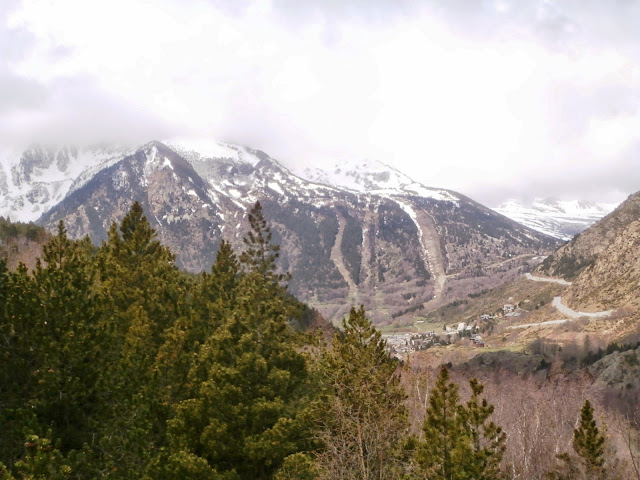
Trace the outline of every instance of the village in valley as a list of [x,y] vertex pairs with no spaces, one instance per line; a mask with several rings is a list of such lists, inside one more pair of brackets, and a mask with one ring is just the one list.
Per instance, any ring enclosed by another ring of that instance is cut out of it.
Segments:
[[[492,330],[495,321],[507,317],[516,317],[527,311],[522,309],[517,304],[507,303],[495,313],[483,313],[474,319],[470,319],[468,323],[462,322],[452,325],[443,325],[440,332],[435,330],[419,331],[405,331],[382,334],[386,341],[388,350],[399,359],[404,359],[408,354],[437,346],[456,344],[465,344],[469,347],[474,348],[485,347],[485,342],[481,334],[488,330]],[[415,320],[414,329],[422,330],[425,324],[425,320]]]

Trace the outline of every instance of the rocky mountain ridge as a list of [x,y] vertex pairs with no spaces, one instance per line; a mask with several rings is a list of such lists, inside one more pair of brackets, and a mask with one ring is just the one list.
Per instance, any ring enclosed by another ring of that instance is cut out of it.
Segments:
[[134,147],[124,145],[106,144],[98,144],[81,147],[70,145],[57,146],[33,144],[25,149],[0,153],[0,216],[9,217],[17,221],[27,222],[36,220],[43,214],[61,201],[71,192],[79,188],[98,172],[135,151]]
[[[330,318],[338,318],[351,304],[364,303],[378,322],[401,322],[449,299],[501,283],[532,267],[526,262],[549,251],[557,244],[555,240],[516,223],[457,193],[425,187],[404,177],[401,188],[381,188],[371,192],[314,183],[297,176],[263,152],[239,146],[210,142],[168,141],[164,143],[153,141],[133,151],[97,161],[74,178],[67,176],[67,195],[39,218],[38,222],[51,230],[63,218],[71,236],[89,235],[95,243],[104,239],[111,222],[121,219],[134,200],[139,200],[161,240],[174,251],[181,266],[193,271],[209,269],[221,238],[227,239],[238,249],[242,248],[241,240],[246,228],[246,211],[259,199],[274,231],[274,240],[282,246],[281,265],[292,273],[291,291]],[[27,169],[28,157],[20,160]]]
[[572,201],[564,201],[547,198],[536,198],[529,204],[514,200],[510,200],[493,209],[494,210],[524,225],[551,236],[564,240],[569,240],[614,210],[618,204],[612,203],[602,203],[588,202],[576,200]]

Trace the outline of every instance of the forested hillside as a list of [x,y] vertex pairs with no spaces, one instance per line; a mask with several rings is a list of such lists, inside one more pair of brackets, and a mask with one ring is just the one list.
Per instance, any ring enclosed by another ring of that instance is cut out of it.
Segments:
[[[596,396],[568,381],[554,386],[519,377],[483,378],[483,383],[460,372],[451,375],[445,365],[431,373],[401,364],[387,353],[386,345],[361,308],[352,308],[338,333],[286,291],[289,276],[277,266],[279,251],[258,202],[251,208],[243,250],[237,253],[223,240],[210,270],[197,276],[179,271],[173,253],[159,241],[137,202],[118,225],[113,224],[103,245],[96,247],[88,240],[70,240],[62,221],[32,270],[22,265],[10,270],[0,261],[0,479],[278,479],[370,479],[629,478],[638,472],[636,417],[616,417],[624,434],[604,434],[601,415],[613,418],[594,397],[597,413],[585,398]],[[500,382],[513,381],[508,389],[498,387]]]
[[13,269],[21,262],[31,268],[35,267],[36,258],[40,257],[42,253],[42,246],[50,236],[43,227],[38,226],[31,223],[13,222],[0,216],[0,258],[5,260],[8,268]]

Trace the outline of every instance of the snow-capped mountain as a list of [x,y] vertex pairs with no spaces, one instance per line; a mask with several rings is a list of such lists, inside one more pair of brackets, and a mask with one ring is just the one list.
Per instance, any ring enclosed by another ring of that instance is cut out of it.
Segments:
[[64,199],[67,194],[80,187],[97,172],[121,159],[135,150],[122,145],[92,145],[79,148],[71,145],[55,146],[46,146],[35,144],[25,149],[18,149],[11,151],[0,152],[0,216],[10,217],[14,220],[26,222],[36,220],[44,213]]
[[571,201],[564,201],[553,199],[543,199],[537,198],[529,206],[516,200],[510,200],[493,209],[503,215],[538,231],[563,240],[569,240],[576,234],[581,232],[614,210],[618,203],[598,203],[575,200]]
[[336,187],[345,188],[353,191],[383,195],[411,195],[445,201],[457,202],[459,198],[452,192],[447,190],[427,187],[415,181],[396,169],[379,161],[365,159],[360,161],[350,161],[337,163],[331,168],[308,167],[294,170],[299,176],[311,181]]
[[[243,249],[242,238],[247,228],[246,213],[258,199],[273,229],[274,241],[281,245],[281,265],[291,273],[290,291],[319,309],[328,318],[340,318],[352,304],[364,303],[379,323],[412,318],[414,314],[488,286],[494,286],[517,276],[529,258],[549,252],[558,242],[498,214],[458,193],[425,187],[386,165],[358,165],[323,179],[316,177],[311,181],[296,175],[266,153],[249,148],[212,141],[174,139],[163,142],[154,141],[127,151],[119,148],[29,150],[2,163],[10,199],[4,199],[2,214],[18,220],[30,220],[43,211],[37,222],[52,230],[63,219],[71,236],[89,235],[96,244],[105,238],[110,225],[123,218],[133,201],[139,201],[161,241],[172,249],[180,266],[196,272],[210,268],[221,239],[229,240],[238,251]],[[41,187],[49,196],[39,200],[28,192]]]

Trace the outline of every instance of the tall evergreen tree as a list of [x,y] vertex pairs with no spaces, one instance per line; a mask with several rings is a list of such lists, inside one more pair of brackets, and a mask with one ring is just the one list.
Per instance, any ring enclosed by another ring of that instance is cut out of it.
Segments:
[[465,460],[465,468],[468,478],[473,479],[492,480],[501,478],[500,463],[506,447],[506,434],[492,421],[488,421],[495,408],[490,404],[486,400],[479,398],[485,387],[474,378],[469,381],[472,393],[464,411],[465,428],[470,436],[471,444],[471,452]]
[[188,381],[188,373],[192,367],[202,345],[222,324],[232,311],[236,303],[236,297],[240,280],[240,269],[238,260],[229,242],[222,240],[210,273],[203,272],[200,277],[191,284],[190,307],[178,319],[175,324],[165,331],[165,339],[156,356],[154,368],[160,377],[163,385],[161,394],[166,401],[171,403],[184,400]]
[[210,273],[203,273],[195,289],[194,308],[197,316],[194,320],[191,335],[194,341],[203,342],[220,323],[226,312],[230,311],[236,304],[237,287],[240,281],[240,266],[237,258],[229,242],[222,240]]
[[442,365],[434,387],[429,398],[429,402],[423,427],[424,441],[419,446],[416,453],[416,462],[423,477],[428,479],[457,480],[467,478],[464,465],[465,461],[471,454],[469,436],[465,427],[465,418],[464,411],[459,402],[458,386],[450,380],[448,369]]
[[6,304],[8,293],[8,271],[6,261],[5,259],[0,257],[0,325],[6,325]]
[[573,442],[573,447],[575,451],[584,461],[587,467],[588,471],[594,471],[600,469],[604,464],[604,451],[605,437],[599,430],[593,415],[594,411],[590,401],[586,399],[580,413],[580,422],[578,426],[574,431]]
[[39,364],[35,372],[38,387],[32,398],[32,406],[42,419],[44,425],[51,425],[55,435],[62,439],[61,447],[64,451],[81,448],[89,439],[88,420],[95,406],[96,383],[100,373],[100,355],[103,342],[103,336],[99,320],[98,300],[94,286],[94,274],[93,263],[89,256],[90,240],[74,241],[68,238],[64,224],[60,221],[57,234],[43,248],[42,262],[39,258],[33,275],[36,293],[40,307],[39,315],[41,320],[30,334],[38,340]]
[[154,453],[165,441],[165,425],[170,409],[165,396],[166,384],[159,374],[156,361],[159,349],[165,343],[167,332],[183,314],[186,282],[175,265],[173,253],[156,239],[157,235],[144,215],[141,204],[135,202],[119,226],[113,224],[98,254],[101,290],[104,294],[106,306],[104,324],[109,337],[102,355],[109,361],[101,382],[103,400],[100,421],[96,427],[99,432],[99,456],[113,478],[140,478]]
[[442,366],[434,388],[429,398],[429,405],[423,427],[424,439],[416,451],[416,462],[422,478],[454,480],[496,480],[502,478],[500,463],[506,447],[506,436],[502,429],[489,419],[495,407],[480,397],[485,387],[475,379],[470,379],[471,397],[465,405],[459,404],[458,386],[449,380],[449,374],[446,367]]
[[245,245],[245,249],[239,258],[246,271],[258,273],[267,278],[275,282],[280,282],[288,279],[288,275],[284,274],[276,274],[277,266],[277,260],[279,256],[280,246],[272,244],[272,232],[264,216],[262,206],[258,200],[249,212],[248,217],[250,228],[247,234],[243,239]]
[[43,340],[42,335],[35,333],[41,330],[40,304],[33,279],[22,262],[15,271],[9,273],[5,278],[5,293],[4,318],[0,326],[0,337],[2,344],[0,351],[0,426],[0,459],[10,468],[23,452],[24,430],[40,431],[36,413],[29,403],[38,387],[35,373],[39,372],[41,349],[38,341]]
[[[225,248],[213,269],[211,282],[221,281],[215,302],[219,301],[225,316],[199,349],[189,376],[189,397],[176,405],[174,418],[168,423],[170,444],[164,466],[155,466],[154,475],[161,479],[177,473],[192,478],[272,479],[287,456],[308,448],[307,418],[303,408],[308,387],[308,375],[305,357],[300,351],[295,334],[288,324],[292,311],[291,301],[277,281],[275,258],[272,254],[278,250],[269,244],[271,237],[258,205],[250,217],[253,229],[247,240],[248,250],[242,257],[247,273],[236,279],[234,272],[236,265],[230,249]],[[212,278],[218,268],[220,277]]]
[[377,480],[399,478],[401,471],[400,464],[402,440],[407,431],[407,414],[404,404],[405,395],[399,383],[398,364],[386,350],[386,343],[365,315],[364,308],[352,308],[347,319],[343,320],[344,333],[335,336],[332,346],[323,356],[321,362],[321,379],[324,390],[320,413],[320,437],[325,445],[318,458],[323,472],[322,478],[341,478]]
[[109,229],[107,242],[102,246],[98,257],[101,269],[101,278],[105,291],[109,293],[115,312],[124,312],[133,304],[141,305],[152,316],[156,327],[153,332],[155,336],[175,319],[179,297],[181,293],[180,277],[174,262],[175,257],[168,248],[157,241],[157,234],[148,221],[139,202],[134,202],[130,210],[122,220],[119,230],[115,222]]

